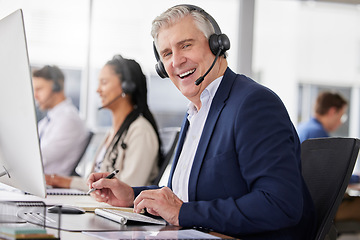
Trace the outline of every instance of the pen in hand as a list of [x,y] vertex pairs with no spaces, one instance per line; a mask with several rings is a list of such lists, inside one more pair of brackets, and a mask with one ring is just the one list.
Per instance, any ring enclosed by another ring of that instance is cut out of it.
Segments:
[[[104,178],[108,179],[112,179],[119,171],[120,170],[115,170],[107,176]],[[89,194],[96,190],[96,188],[93,188],[91,189],[86,193]]]

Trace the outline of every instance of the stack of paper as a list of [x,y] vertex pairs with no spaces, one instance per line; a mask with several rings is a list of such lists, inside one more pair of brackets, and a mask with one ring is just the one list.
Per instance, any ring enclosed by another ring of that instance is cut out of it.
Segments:
[[48,234],[45,228],[42,228],[34,225],[24,224],[1,224],[0,227],[0,237],[6,239],[55,239],[55,236],[52,234]]

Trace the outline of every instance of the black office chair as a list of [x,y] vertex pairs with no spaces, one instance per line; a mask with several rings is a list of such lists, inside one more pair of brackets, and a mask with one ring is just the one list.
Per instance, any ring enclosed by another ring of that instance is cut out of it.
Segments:
[[79,175],[76,171],[76,169],[79,164],[85,153],[87,148],[89,145],[94,134],[94,133],[90,131],[83,150],[80,155],[70,175],[71,176],[79,176]]
[[164,154],[164,159],[159,169],[159,173],[155,180],[151,183],[154,185],[158,185],[169,163],[172,158],[176,148],[179,136],[180,131],[180,127],[166,127],[168,128],[163,128],[159,130],[159,134],[162,142],[162,150]]
[[[359,234],[360,232],[360,221],[355,219],[347,219],[345,220],[336,220],[335,223],[336,230],[338,231],[338,235],[347,234]],[[357,190],[353,190],[355,194],[355,196],[358,195],[358,191]],[[355,202],[351,203],[353,204],[358,204],[359,202],[357,201]],[[349,200],[345,200],[348,201],[352,201],[350,197]],[[351,196],[351,190],[349,193],[350,193]],[[354,211],[357,212],[357,210]]]
[[301,149],[302,173],[314,202],[317,216],[317,231],[315,240],[332,239],[336,239],[337,235],[333,222],[335,215],[342,200],[348,184],[358,155],[360,144],[360,140],[352,138],[321,138],[317,139],[310,139],[302,142]]

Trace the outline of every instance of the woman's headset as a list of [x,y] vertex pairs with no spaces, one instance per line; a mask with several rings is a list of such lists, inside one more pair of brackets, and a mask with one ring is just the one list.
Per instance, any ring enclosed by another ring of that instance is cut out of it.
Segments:
[[[225,34],[221,33],[220,27],[217,23],[214,18],[201,8],[194,5],[189,5],[185,4],[183,5],[176,5],[179,6],[183,6],[187,7],[190,11],[197,11],[202,14],[205,18],[209,20],[215,31],[215,33],[210,36],[209,39],[209,45],[212,52],[215,56],[217,55],[220,50],[220,55],[224,55],[227,50],[230,49],[230,40]],[[157,63],[155,66],[156,71],[161,78],[166,78],[169,76],[168,75],[162,62],[159,55],[155,45],[155,42],[153,42],[153,48]]]
[[126,60],[120,55],[116,55],[112,58],[118,62],[120,66],[121,75],[121,84],[122,90],[125,94],[129,94],[134,93],[136,89],[136,85],[132,78],[129,67]]

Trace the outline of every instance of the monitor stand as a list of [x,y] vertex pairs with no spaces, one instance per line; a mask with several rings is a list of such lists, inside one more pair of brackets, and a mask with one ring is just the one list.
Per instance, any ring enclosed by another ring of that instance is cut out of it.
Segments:
[[6,166],[3,166],[4,170],[3,172],[0,172],[0,177],[5,176],[3,175],[8,175],[9,179],[10,178],[10,174],[9,173],[5,167]]
[[4,214],[0,214],[0,223],[26,223],[26,220],[23,219],[15,215]]

